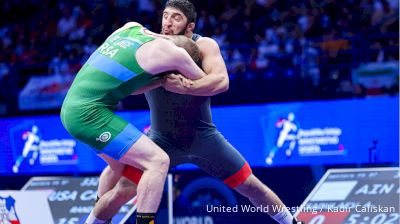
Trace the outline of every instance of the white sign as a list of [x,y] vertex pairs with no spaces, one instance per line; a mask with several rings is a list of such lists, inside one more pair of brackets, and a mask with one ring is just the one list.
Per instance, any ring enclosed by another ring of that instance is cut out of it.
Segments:
[[0,191],[0,223],[5,223],[38,224],[38,223],[45,224],[53,224],[53,220],[50,209],[47,199],[49,193],[42,191],[43,192],[35,191]]

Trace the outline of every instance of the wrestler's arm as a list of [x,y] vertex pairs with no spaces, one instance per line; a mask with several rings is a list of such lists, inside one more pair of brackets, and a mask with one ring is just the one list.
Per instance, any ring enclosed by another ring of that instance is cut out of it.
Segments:
[[202,65],[203,69],[207,75],[200,79],[196,80],[188,87],[179,86],[177,80],[177,76],[172,76],[166,77],[166,81],[163,85],[167,90],[178,93],[183,94],[202,96],[211,96],[227,91],[229,87],[229,79],[225,63],[222,57],[219,46],[213,39],[203,37],[196,42],[200,49],[202,56]]
[[136,57],[137,61],[142,68],[147,72],[151,74],[157,74],[168,71],[177,71],[186,77],[190,79],[195,80],[202,78],[206,75],[201,68],[197,66],[188,53],[182,48],[178,47],[170,41],[160,38],[155,40],[147,43],[142,46],[138,49],[136,53]]

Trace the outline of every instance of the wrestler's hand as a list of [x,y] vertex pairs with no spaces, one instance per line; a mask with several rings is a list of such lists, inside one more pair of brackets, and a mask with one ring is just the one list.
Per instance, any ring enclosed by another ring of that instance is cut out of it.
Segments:
[[162,83],[162,86],[168,91],[180,94],[186,94],[187,92],[193,84],[193,81],[187,78],[180,74],[171,73],[169,74],[164,76]]

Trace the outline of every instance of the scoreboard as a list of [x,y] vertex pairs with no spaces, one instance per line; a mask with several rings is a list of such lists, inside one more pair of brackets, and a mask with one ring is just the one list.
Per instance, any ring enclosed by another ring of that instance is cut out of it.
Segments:
[[330,169],[324,176],[296,212],[296,218],[310,224],[387,224],[398,224],[400,221],[399,203],[400,187],[399,189],[400,173],[400,168],[362,168],[358,169]]

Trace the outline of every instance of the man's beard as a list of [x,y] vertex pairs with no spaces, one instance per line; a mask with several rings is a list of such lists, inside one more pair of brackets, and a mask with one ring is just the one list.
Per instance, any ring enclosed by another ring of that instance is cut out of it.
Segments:
[[186,31],[188,24],[181,30],[181,31],[174,35],[184,35]]

